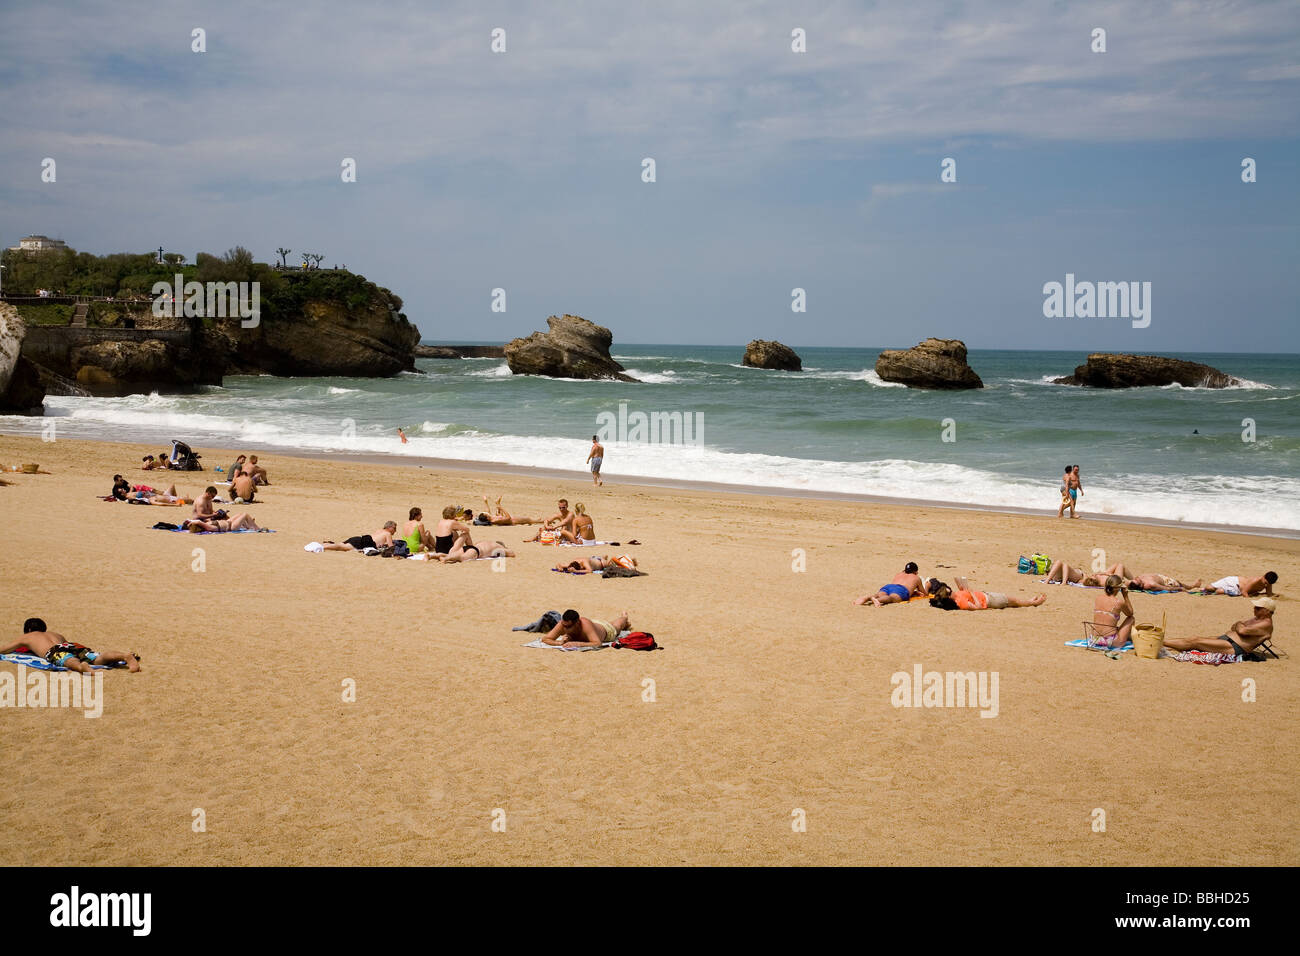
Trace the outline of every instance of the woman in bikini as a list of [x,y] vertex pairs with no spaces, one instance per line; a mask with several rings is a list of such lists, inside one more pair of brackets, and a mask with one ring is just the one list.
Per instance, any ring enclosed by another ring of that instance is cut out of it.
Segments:
[[1103,593],[1096,596],[1094,609],[1093,628],[1098,637],[1097,644],[1104,647],[1119,648],[1128,643],[1135,620],[1135,613],[1122,579],[1118,574],[1112,574],[1105,580]]
[[460,548],[459,543],[453,547],[450,553],[443,555],[435,555],[436,559],[442,563],[457,563],[474,560],[481,558],[516,557],[515,552],[508,550],[504,543],[500,541],[495,541],[490,544],[481,546],[469,545]]
[[1009,596],[998,592],[984,592],[972,589],[964,577],[956,577],[957,589],[955,590],[945,583],[932,579],[929,583],[930,602],[931,606],[947,610],[973,610],[1018,608],[1038,606],[1044,603],[1046,599],[1045,594],[1039,594],[1035,598],[1027,600]]
[[1081,568],[1073,568],[1061,560],[1057,560],[1051,565],[1046,578],[1047,583],[1067,583],[1075,583],[1090,587],[1104,587],[1106,579],[1113,571],[1093,573],[1085,573]]
[[559,533],[563,542],[568,543],[590,542],[595,540],[594,523],[591,517],[586,514],[585,506],[581,503],[576,503],[573,508],[572,519],[569,527],[560,527]]
[[193,533],[210,532],[227,532],[248,530],[262,532],[269,530],[260,528],[248,513],[240,513],[231,516],[227,519],[204,520],[195,518],[189,519],[184,523],[185,529]]
[[630,570],[638,568],[638,563],[636,559],[628,555],[621,555],[612,558],[607,555],[588,557],[560,563],[555,566],[556,570],[580,574],[605,570],[607,568],[616,566]]

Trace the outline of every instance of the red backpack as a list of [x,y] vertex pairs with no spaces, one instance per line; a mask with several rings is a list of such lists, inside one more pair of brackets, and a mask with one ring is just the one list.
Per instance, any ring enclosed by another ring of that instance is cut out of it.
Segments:
[[660,647],[655,640],[653,634],[646,632],[634,631],[612,643],[615,648],[624,648],[636,650],[652,651]]

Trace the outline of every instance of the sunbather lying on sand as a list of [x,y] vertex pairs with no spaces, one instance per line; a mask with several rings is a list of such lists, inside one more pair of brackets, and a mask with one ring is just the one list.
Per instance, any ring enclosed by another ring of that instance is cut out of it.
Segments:
[[1272,585],[1278,581],[1277,572],[1269,571],[1255,578],[1243,575],[1228,576],[1212,583],[1207,590],[1215,594],[1225,594],[1231,596],[1253,596],[1257,594],[1262,594],[1269,597],[1273,596]]
[[487,496],[483,496],[483,500],[488,511],[480,514],[476,523],[498,526],[528,525],[541,523],[542,519],[530,517],[514,516],[504,510],[501,504],[501,495],[496,500],[495,505],[491,505]]
[[1128,586],[1129,590],[1138,590],[1154,592],[1165,591],[1198,591],[1203,589],[1203,581],[1198,578],[1194,583],[1186,584],[1171,576],[1158,573],[1151,573],[1134,575],[1130,578],[1125,570],[1121,570],[1116,573],[1129,580]]
[[613,641],[622,630],[631,629],[626,610],[610,621],[582,617],[576,610],[568,609],[563,614],[560,621],[541,639],[544,643],[565,647],[577,647],[598,646]]
[[949,610],[959,609],[972,610],[1015,608],[1038,606],[1045,602],[1045,594],[1040,594],[1029,600],[1012,597],[998,592],[984,592],[971,589],[965,577],[956,577],[957,590],[952,589],[949,585],[932,578],[928,583],[928,591],[931,596],[930,602],[931,606]]
[[854,601],[855,605],[864,605],[881,606],[886,604],[907,602],[912,596],[923,596],[928,593],[924,582],[919,576],[917,563],[908,562],[901,573],[895,575],[890,584],[883,585],[875,594],[865,595]]
[[238,513],[226,519],[206,520],[194,518],[188,519],[181,524],[182,529],[193,533],[212,532],[228,532],[248,530],[262,532],[269,530],[260,528],[249,513]]
[[607,555],[601,555],[564,562],[555,565],[555,570],[578,573],[584,573],[600,571],[612,566],[621,567],[627,569],[634,569],[638,567],[638,562],[634,557],[627,555],[620,555],[612,558]]
[[1046,577],[1047,583],[1077,583],[1092,587],[1104,587],[1106,579],[1113,573],[1118,573],[1119,564],[1103,572],[1087,573],[1081,569],[1072,567],[1061,560],[1056,560],[1051,566]]
[[1233,624],[1224,635],[1214,637],[1164,638],[1164,648],[1175,651],[1193,650],[1237,655],[1241,656],[1252,652],[1273,635],[1273,617],[1276,605],[1273,599],[1268,597],[1258,597],[1252,603],[1254,610],[1254,617]]
[[59,633],[47,631],[45,622],[38,618],[29,618],[24,624],[24,637],[20,640],[0,649],[0,654],[10,653],[25,645],[31,654],[44,658],[51,665],[85,673],[92,673],[94,664],[108,665],[125,662],[131,672],[138,672],[140,668],[138,655],[113,651],[97,652],[68,640]]
[[372,534],[365,534],[353,536],[340,543],[329,541],[323,542],[323,549],[329,551],[362,551],[366,549],[377,549],[391,546],[393,542],[393,536],[397,528],[396,521],[387,521],[381,530]]
[[434,556],[442,563],[457,563],[475,560],[479,558],[516,557],[515,552],[508,550],[503,541],[496,541],[486,544],[478,545],[470,544],[462,545],[463,535],[447,554]]

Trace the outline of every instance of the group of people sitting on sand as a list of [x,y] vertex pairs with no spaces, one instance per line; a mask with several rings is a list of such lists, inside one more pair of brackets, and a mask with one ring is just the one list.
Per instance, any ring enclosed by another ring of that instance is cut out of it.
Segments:
[[972,588],[966,578],[961,576],[954,577],[956,588],[936,578],[922,579],[916,562],[908,562],[900,573],[896,574],[890,583],[883,585],[877,592],[859,597],[854,603],[858,605],[880,606],[896,603],[903,603],[916,598],[928,598],[931,606],[946,610],[975,610],[1017,608],[1039,606],[1045,602],[1046,596],[1042,593],[1031,599],[1023,599],[996,592],[981,591]]
[[[556,513],[544,519],[513,519],[512,524],[527,524],[540,523],[540,528],[532,538],[526,539],[527,543],[542,541],[544,531],[553,534],[561,543],[574,544],[595,541],[594,520],[587,514],[585,506],[578,502],[570,511],[568,499],[558,499]],[[497,498],[497,510],[500,511],[500,498]]]
[[323,541],[323,550],[334,551],[383,552],[401,541],[409,555],[425,554],[429,560],[435,560],[441,563],[456,563],[484,558],[515,557],[502,540],[476,544],[473,540],[471,528],[462,521],[472,516],[471,510],[450,505],[444,509],[432,532],[424,526],[422,509],[417,506],[409,509],[407,522],[399,535],[397,523],[390,520],[377,532],[352,536],[341,542]]
[[232,501],[240,504],[253,502],[257,487],[271,484],[266,469],[260,465],[256,455],[248,456],[240,454],[228,470],[227,476],[230,484],[230,492]]

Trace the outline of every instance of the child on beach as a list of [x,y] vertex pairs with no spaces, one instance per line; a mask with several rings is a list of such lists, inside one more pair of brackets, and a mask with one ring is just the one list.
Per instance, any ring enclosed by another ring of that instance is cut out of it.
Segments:
[[11,653],[24,645],[31,654],[41,657],[53,666],[84,673],[91,673],[95,664],[111,665],[124,662],[132,673],[140,671],[139,656],[129,652],[125,654],[115,651],[96,652],[84,646],[67,640],[63,635],[48,631],[45,622],[38,618],[28,618],[24,624],[24,637],[20,640],[0,649],[0,654]]

